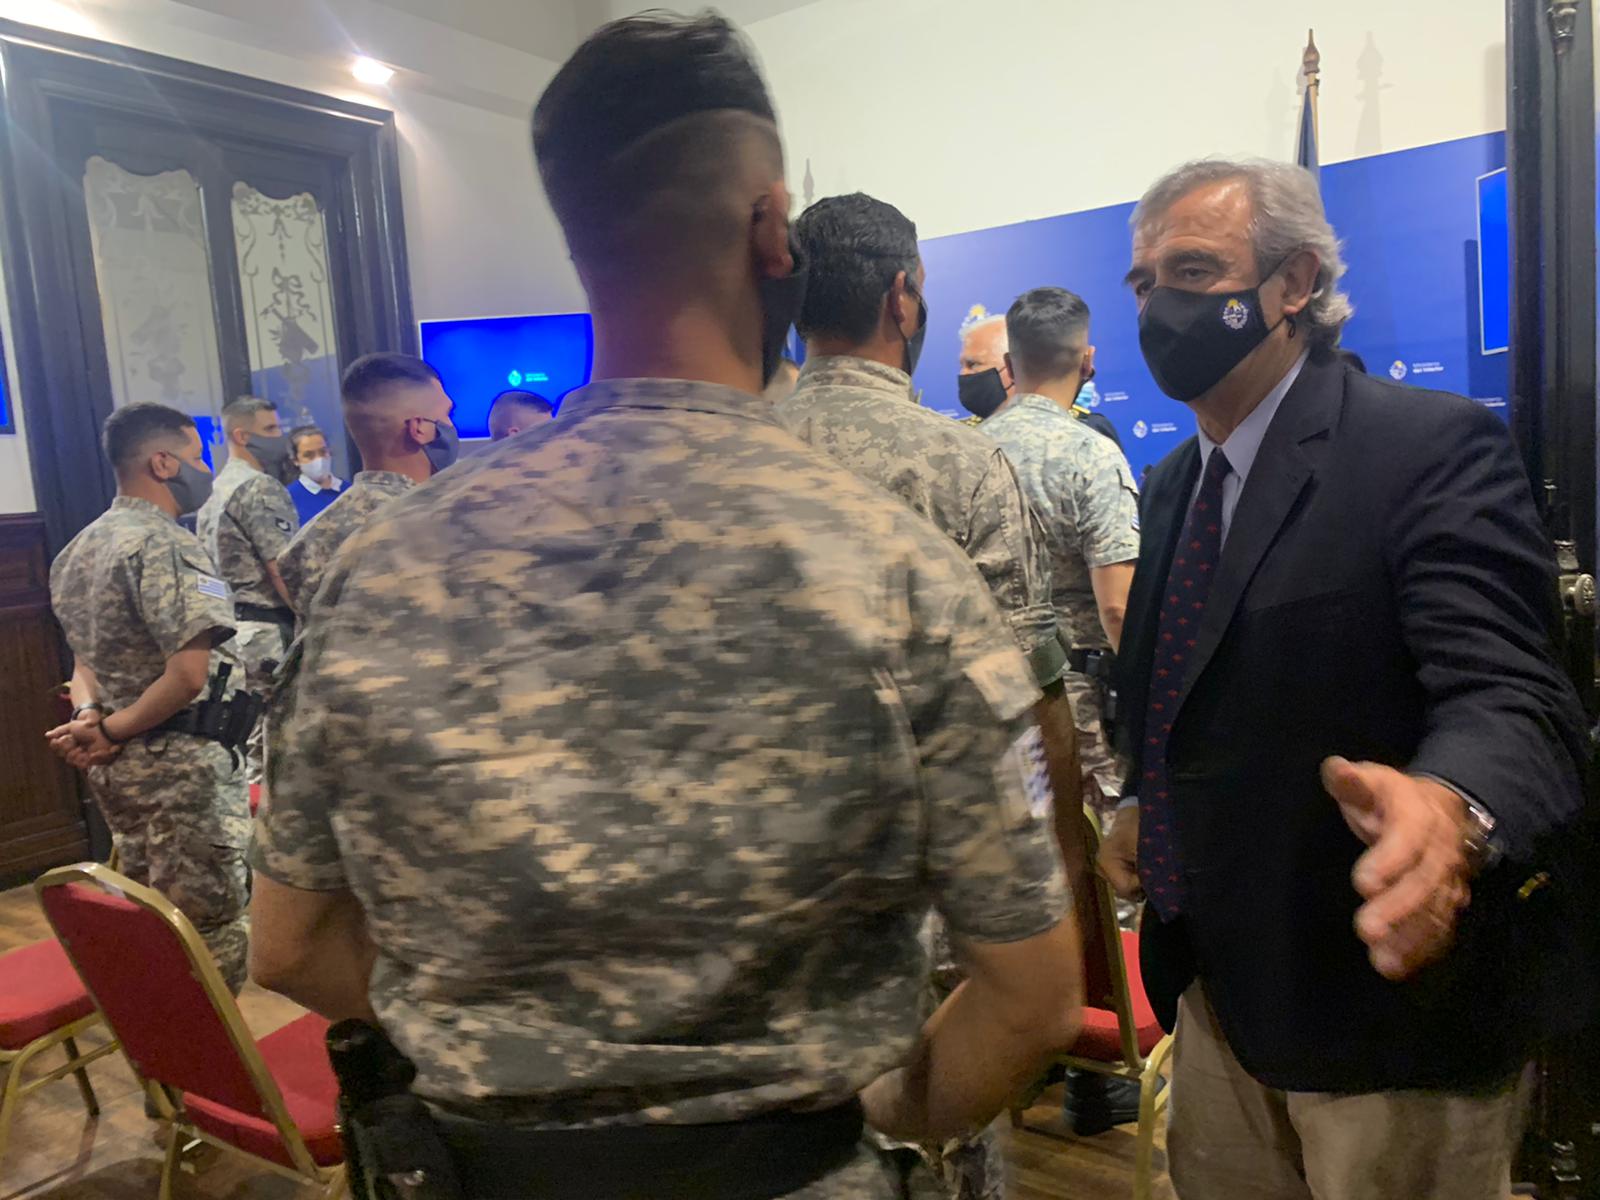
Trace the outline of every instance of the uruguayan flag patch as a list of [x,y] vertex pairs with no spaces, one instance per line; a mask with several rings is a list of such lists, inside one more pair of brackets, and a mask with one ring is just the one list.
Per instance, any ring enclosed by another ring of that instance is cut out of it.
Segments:
[[204,574],[199,574],[197,586],[201,594],[222,600],[230,599],[231,594],[227,584],[220,579]]
[[1030,814],[1036,818],[1046,818],[1053,810],[1053,799],[1042,737],[1038,727],[1029,727],[1013,744],[1011,750],[1022,778]]

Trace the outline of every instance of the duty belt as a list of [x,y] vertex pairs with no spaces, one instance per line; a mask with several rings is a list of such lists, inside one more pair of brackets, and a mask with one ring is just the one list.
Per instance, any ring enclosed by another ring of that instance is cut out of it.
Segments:
[[1099,648],[1074,648],[1068,652],[1067,661],[1071,670],[1098,680],[1110,681],[1115,657],[1109,649]]

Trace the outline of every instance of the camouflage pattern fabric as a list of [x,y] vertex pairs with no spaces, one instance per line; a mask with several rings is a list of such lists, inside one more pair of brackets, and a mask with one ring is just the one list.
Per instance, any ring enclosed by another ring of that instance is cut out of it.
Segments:
[[[794,394],[776,406],[777,418],[791,431],[856,474],[895,495],[957,543],[978,567],[1026,655],[1061,642],[1052,602],[1049,554],[1014,473],[1002,454],[979,434],[914,402],[909,375],[895,368],[853,356],[816,356],[805,361]],[[1052,656],[1051,668],[1036,671],[1038,683],[1045,684],[1060,676],[1061,656]]]
[[[74,656],[90,667],[100,682],[102,701],[114,710],[131,705],[165,671],[167,659],[198,636],[210,635],[212,673],[225,663],[234,666],[224,696],[235,693],[242,677],[233,643],[232,599],[199,541],[148,500],[118,496],[108,511],[78,534],[55,560],[50,574],[52,604]],[[113,763],[89,771],[90,790],[117,841],[125,874],[162,892],[190,918],[210,946],[231,986],[244,981],[246,932],[244,847],[248,829],[244,779],[222,746],[184,735],[166,734],[131,740]]]
[[[281,483],[237,457],[231,457],[215,478],[212,494],[196,515],[196,532],[234,594],[235,603],[281,608],[285,606],[268,573],[265,565],[278,559],[300,526],[292,497]],[[263,695],[271,694],[274,672],[286,652],[283,630],[274,623],[240,619],[237,623],[236,647],[246,670],[246,687]],[[259,722],[246,747],[249,783],[259,782],[262,777],[263,736]]]
[[[1046,397],[1023,393],[982,424],[981,433],[995,440],[1012,462],[1023,489],[1043,523],[1050,556],[1054,606],[1073,648],[1108,649],[1093,590],[1089,569],[1137,560],[1139,547],[1138,492],[1129,464],[1115,444]],[[1100,813],[1115,806],[1124,774],[1104,733],[1100,694],[1092,679],[1069,671],[1063,679],[1078,732],[1079,757],[1085,774],[1084,801]]]
[[216,474],[212,494],[196,515],[196,532],[234,593],[235,602],[273,607],[283,604],[267,573],[266,564],[278,559],[300,526],[292,497],[281,483],[235,456]]
[[998,444],[1012,464],[1022,489],[1042,520],[1049,557],[1054,608],[1074,648],[1106,648],[1109,644],[1101,627],[1089,569],[1137,561],[1139,546],[1138,489],[1127,460],[1112,441],[1076,420],[1070,413],[1045,396],[1025,394],[1016,397],[982,424],[978,431]]
[[[354,891],[379,951],[371,997],[384,1026],[419,1068],[418,1092],[465,1115],[537,1125],[711,1122],[841,1102],[905,1059],[918,1038],[927,965],[916,934],[931,904],[963,938],[1012,942],[1050,929],[1069,904],[1050,833],[1034,815],[1036,777],[1020,769],[1038,691],[972,563],[925,521],[782,430],[762,398],[724,387],[661,379],[595,383],[568,396],[555,422],[498,445],[390,504],[336,556],[286,668],[253,851],[256,868],[290,887]],[[901,1196],[887,1157],[865,1146],[858,1161],[800,1196]]]
[[312,522],[301,528],[278,558],[278,568],[298,620],[303,623],[304,613],[335,553],[353,532],[364,526],[375,512],[390,500],[416,485],[410,477],[390,471],[360,471],[345,492]]
[[1120,798],[1127,771],[1126,763],[1119,758],[1105,735],[1101,693],[1095,681],[1080,673],[1069,671],[1063,678],[1063,689],[1070,705],[1076,730],[1079,760],[1083,775],[1082,802],[1097,814],[1103,816],[1114,813]]
[[122,874],[159,891],[186,915],[206,943],[229,987],[237,994],[247,978],[249,884],[246,857],[250,824],[245,775],[225,747],[183,734],[160,734],[131,741],[115,761],[88,771],[90,791],[112,832]]

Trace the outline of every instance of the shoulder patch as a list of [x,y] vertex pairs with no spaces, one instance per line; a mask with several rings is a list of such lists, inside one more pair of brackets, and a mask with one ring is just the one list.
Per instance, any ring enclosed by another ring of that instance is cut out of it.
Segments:
[[279,530],[285,533],[292,533],[294,529],[293,525],[288,521],[281,517],[275,517],[274,521]]
[[226,583],[220,579],[200,572],[197,576],[197,590],[204,595],[223,600],[231,599],[231,593]]
[[1140,532],[1141,528],[1140,518],[1136,511],[1131,520],[1131,527],[1134,532]]
[[1010,750],[1022,779],[1030,813],[1035,818],[1045,818],[1054,810],[1053,798],[1042,736],[1037,726],[1029,726],[1012,745]]

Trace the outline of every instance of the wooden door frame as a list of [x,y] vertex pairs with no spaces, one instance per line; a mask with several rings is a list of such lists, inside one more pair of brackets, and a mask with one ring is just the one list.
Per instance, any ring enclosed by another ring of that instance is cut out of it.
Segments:
[[[81,179],[65,178],[55,163],[57,119],[71,107],[171,121],[175,116],[196,131],[231,143],[312,153],[341,163],[338,210],[329,212],[330,233],[337,222],[349,257],[353,326],[340,340],[360,349],[416,350],[417,330],[413,315],[401,204],[395,122],[391,112],[138,50],[0,20],[0,231],[18,385],[12,404],[29,403],[25,421],[35,493],[52,555],[105,508],[115,487],[98,447],[98,429],[111,407],[103,335],[94,313],[81,312],[66,220],[83,205]],[[219,316],[238,300],[217,296]]]

